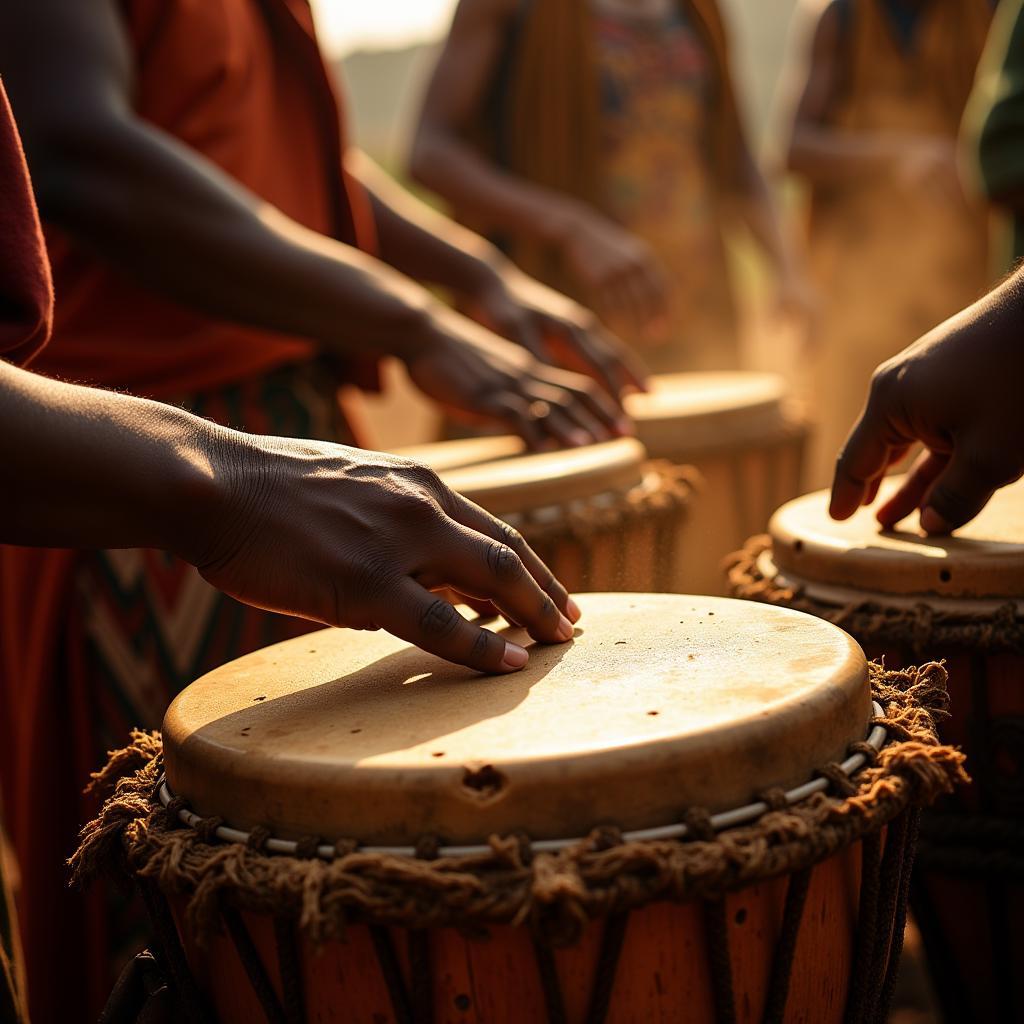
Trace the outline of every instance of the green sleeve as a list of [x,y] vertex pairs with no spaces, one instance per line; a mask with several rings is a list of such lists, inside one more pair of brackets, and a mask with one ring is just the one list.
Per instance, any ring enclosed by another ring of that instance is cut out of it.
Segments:
[[975,158],[979,187],[988,197],[997,201],[1001,195],[1024,193],[1024,0],[1003,0],[996,13],[964,118],[964,136]]

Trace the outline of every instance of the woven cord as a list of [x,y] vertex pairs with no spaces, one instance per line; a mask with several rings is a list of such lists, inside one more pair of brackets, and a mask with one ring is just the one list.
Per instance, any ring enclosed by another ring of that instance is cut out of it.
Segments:
[[788,884],[782,925],[776,945],[770,977],[770,984],[764,1016],[764,1024],[781,1024],[784,1017],[799,931],[803,916],[812,868],[806,868],[790,877]]
[[229,935],[245,971],[262,1008],[268,1024],[290,1024],[256,947],[238,911],[225,905],[222,909],[222,916]]

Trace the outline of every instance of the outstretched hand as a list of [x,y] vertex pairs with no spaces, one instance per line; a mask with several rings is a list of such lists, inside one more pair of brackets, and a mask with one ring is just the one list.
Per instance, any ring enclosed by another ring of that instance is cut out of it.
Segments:
[[406,459],[320,442],[258,437],[224,431],[224,440],[211,460],[216,493],[208,515],[196,517],[181,551],[212,585],[249,604],[331,625],[372,630],[382,628],[436,655],[483,672],[500,673],[521,669],[528,659],[527,650],[468,620],[434,591],[449,588],[478,602],[487,601],[540,642],[555,643],[570,640],[579,611],[566,591],[518,533],[442,483],[432,470]]
[[921,527],[930,534],[948,533],[975,517],[995,491],[1024,475],[1024,291],[1019,274],[991,295],[938,327],[875,371],[866,405],[837,462],[830,507],[833,518],[847,519],[859,506],[873,502],[886,470],[905,456],[916,442],[926,449],[897,492],[876,512],[881,525],[890,528],[919,507]]
[[617,403],[629,392],[646,390],[647,372],[640,360],[603,326],[597,316],[574,301],[510,266],[483,293],[476,296],[476,311],[481,320],[499,334],[520,345],[539,359],[593,377]]

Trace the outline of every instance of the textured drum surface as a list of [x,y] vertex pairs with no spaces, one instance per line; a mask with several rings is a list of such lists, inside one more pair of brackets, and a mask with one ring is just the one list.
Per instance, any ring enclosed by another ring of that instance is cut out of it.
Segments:
[[[249,655],[201,678],[174,701],[163,724],[168,783],[200,813],[220,815],[239,828],[266,825],[282,836],[350,836],[366,842],[408,843],[428,833],[455,842],[480,841],[492,833],[523,829],[535,838],[581,835],[604,821],[635,829],[670,823],[686,805],[720,809],[746,803],[767,786],[802,784],[821,764],[843,757],[849,742],[863,738],[871,711],[864,656],[849,636],[826,622],[784,609],[718,599],[665,595],[582,595],[583,616],[573,643],[532,649],[528,668],[513,675],[484,678],[430,656],[385,634],[330,629]],[[506,627],[517,642],[529,642],[523,631]]]
[[630,395],[625,406],[635,422],[638,436],[652,457],[684,461],[698,457],[710,450],[761,441],[786,429],[788,415],[785,407],[786,385],[781,377],[771,374],[748,372],[702,372],[660,375],[652,378],[649,393]]
[[608,493],[624,493],[642,483],[645,453],[641,444],[630,437],[594,445],[551,452],[526,454],[523,442],[510,437],[485,437],[446,442],[402,450],[399,454],[422,461],[437,471],[448,485],[499,516],[562,505]]
[[[771,520],[772,558],[777,569],[802,581],[860,589],[876,595],[931,595],[948,598],[1024,598],[1024,482],[999,490],[978,517],[950,537],[929,537],[918,529],[916,512],[894,531],[882,531],[875,518],[874,508],[861,508],[851,519],[838,523],[828,516],[828,491],[818,491],[785,504]],[[883,501],[897,489],[900,477],[884,480],[878,501]]]

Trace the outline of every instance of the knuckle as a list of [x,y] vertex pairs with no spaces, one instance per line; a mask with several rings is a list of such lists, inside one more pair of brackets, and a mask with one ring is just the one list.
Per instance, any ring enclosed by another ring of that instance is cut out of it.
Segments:
[[1000,452],[979,449],[970,451],[964,455],[965,466],[971,478],[976,479],[985,486],[1000,487],[1013,482],[1019,475]]
[[525,570],[520,558],[512,548],[506,544],[500,543],[493,543],[487,547],[487,563],[492,574],[501,582],[513,582],[521,578]]
[[526,547],[526,542],[522,535],[517,529],[501,519],[494,519],[495,530],[500,539],[500,542],[506,545],[518,554],[522,552]]
[[487,659],[488,653],[490,646],[490,634],[485,630],[479,629],[474,637],[470,653],[470,660],[476,664],[483,664]]
[[453,605],[439,597],[433,599],[421,612],[419,620],[419,627],[423,633],[437,639],[444,639],[451,636],[458,627],[461,617]]

